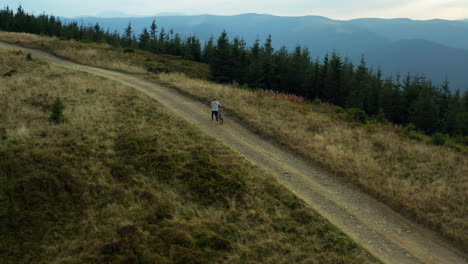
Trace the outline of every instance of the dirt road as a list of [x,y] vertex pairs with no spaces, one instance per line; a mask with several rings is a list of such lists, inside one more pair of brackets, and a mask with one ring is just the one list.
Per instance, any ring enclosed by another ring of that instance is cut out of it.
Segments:
[[183,118],[198,127],[207,134],[217,138],[258,166],[268,170],[283,184],[329,221],[346,233],[372,254],[385,263],[452,263],[468,263],[467,254],[451,246],[448,242],[437,234],[403,217],[385,205],[360,191],[331,174],[315,168],[309,163],[257,135],[239,123],[228,119],[223,126],[215,125],[211,120],[209,106],[187,97],[172,89],[149,82],[127,74],[76,64],[56,57],[45,52],[12,45],[0,42],[0,48],[8,48],[31,53],[33,57],[44,60],[56,65],[75,70],[86,72],[119,82],[134,88],[150,96],[165,106],[167,110]]

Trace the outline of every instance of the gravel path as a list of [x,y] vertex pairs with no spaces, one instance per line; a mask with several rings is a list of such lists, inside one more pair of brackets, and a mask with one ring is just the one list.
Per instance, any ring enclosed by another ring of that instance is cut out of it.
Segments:
[[211,113],[208,105],[203,104],[172,89],[146,81],[134,76],[104,69],[76,64],[59,58],[45,52],[0,42],[0,48],[8,48],[32,54],[33,58],[38,58],[59,66],[89,73],[119,82],[134,88],[146,94],[155,99],[169,111],[181,117],[198,127],[207,134],[216,138],[242,155],[256,165],[269,171],[284,185],[307,203],[312,208],[339,228],[372,254],[385,263],[452,263],[468,263],[467,254],[453,247],[439,235],[402,216],[385,205],[331,174],[316,168],[308,162],[254,133],[241,124],[227,117],[223,126],[217,125],[211,121]]

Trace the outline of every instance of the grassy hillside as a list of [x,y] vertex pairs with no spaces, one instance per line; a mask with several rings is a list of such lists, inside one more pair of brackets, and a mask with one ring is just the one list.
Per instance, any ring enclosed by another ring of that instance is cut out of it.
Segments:
[[327,104],[305,102],[296,103],[280,97],[286,97],[277,94],[246,90],[236,87],[216,84],[206,81],[192,79],[180,74],[159,74],[156,79],[160,82],[170,85],[201,100],[209,102],[212,97],[217,97],[231,115],[243,121],[260,133],[271,138],[313,162],[351,181],[395,208],[412,215],[422,222],[445,235],[461,243],[464,247],[468,249],[468,218],[468,158],[467,151],[458,151],[446,146],[435,146],[418,133],[390,125],[371,123],[364,125],[348,120],[347,115],[340,109]]
[[[231,116],[235,116],[260,133],[271,138],[313,162],[351,181],[376,197],[402,212],[411,215],[421,222],[460,243],[464,248],[468,248],[468,236],[466,231],[468,227],[468,197],[468,151],[465,146],[454,145],[450,146],[436,146],[431,143],[431,139],[414,131],[394,126],[370,123],[365,125],[349,121],[346,114],[328,104],[294,103],[269,95],[260,91],[255,92],[186,77],[180,74],[161,74],[157,76],[145,75],[150,79],[170,85],[200,100],[209,101],[214,95],[221,100]],[[64,51],[70,43],[80,46],[80,50],[91,50],[96,49],[95,45],[63,41],[26,34],[0,33],[0,39],[40,48],[40,43],[55,42],[46,46],[55,53],[73,59],[80,57],[73,53],[68,54]],[[122,65],[138,63],[140,57],[118,51],[111,51],[112,57],[101,56],[102,61],[90,59],[83,61],[91,65],[112,68],[112,62],[120,58],[129,59]],[[129,71],[123,67],[119,70]],[[41,41],[31,41],[37,38]]]
[[[376,262],[352,241],[311,210],[265,172],[255,167],[222,144],[204,135],[195,127],[166,113],[157,102],[124,86],[92,75],[58,68],[36,60],[28,60],[25,53],[0,51],[0,67],[1,71],[17,70],[10,76],[0,77],[0,232],[0,263],[296,263],[364,263]],[[49,123],[55,99],[59,97],[65,107],[63,115],[65,123]]]
[[147,73],[148,71],[156,73],[163,72],[182,72],[192,77],[205,79],[209,77],[210,73],[208,65],[191,61],[183,60],[177,57],[169,55],[156,55],[147,51],[137,50],[127,50],[117,49],[105,44],[85,43],[72,40],[67,41],[54,38],[23,33],[0,32],[0,40],[20,44],[27,47],[38,48],[52,53],[60,57],[63,57],[79,63],[89,65],[136,74],[140,74]]

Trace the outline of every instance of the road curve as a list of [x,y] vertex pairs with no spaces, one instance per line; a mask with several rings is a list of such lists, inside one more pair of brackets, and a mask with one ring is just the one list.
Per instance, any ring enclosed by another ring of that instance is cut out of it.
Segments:
[[455,248],[441,236],[402,216],[387,206],[331,174],[316,168],[308,162],[254,133],[238,122],[228,119],[223,126],[214,125],[211,120],[209,107],[170,88],[146,81],[132,75],[74,63],[57,57],[45,52],[5,43],[0,41],[0,48],[19,50],[32,54],[33,58],[37,58],[59,66],[96,75],[122,83],[146,94],[155,99],[169,111],[183,118],[187,121],[197,126],[204,132],[220,140],[256,165],[269,171],[285,186],[303,200],[312,208],[348,235],[373,255],[385,263],[393,263],[397,264],[412,263],[456,264],[468,263],[467,254]]

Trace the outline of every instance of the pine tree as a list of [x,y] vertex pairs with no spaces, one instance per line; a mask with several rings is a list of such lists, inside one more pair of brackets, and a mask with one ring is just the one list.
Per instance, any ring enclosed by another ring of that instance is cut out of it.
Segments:
[[273,62],[273,54],[274,50],[272,46],[272,38],[270,34],[266,40],[261,53],[261,62],[263,71],[261,75],[263,77],[260,81],[260,88],[267,89],[271,89],[273,88],[274,76],[274,68],[275,66]]
[[149,33],[147,29],[145,28],[144,28],[142,33],[139,37],[139,45],[140,49],[146,50],[150,50],[150,40],[151,38]]
[[0,11],[0,28],[4,30],[9,31],[13,30],[14,22],[14,15],[12,10],[10,10],[8,6],[4,8],[4,9]]
[[318,93],[318,97],[321,99],[326,99],[327,96],[324,91],[325,91],[325,87],[326,85],[328,72],[329,64],[329,55],[327,52],[324,57],[321,64],[319,64],[318,83],[317,81]]
[[152,41],[156,41],[157,39],[157,28],[158,28],[155,20],[153,20],[151,25],[150,32],[150,40]]
[[308,63],[310,62],[310,58],[309,51],[305,49],[298,45],[295,49],[289,60],[287,77],[286,77],[288,84],[289,88],[287,92],[292,93],[303,96],[306,94],[305,87],[306,74]]
[[158,28],[155,20],[153,20],[150,29],[150,48],[149,48],[152,52],[157,54],[161,52],[160,47],[160,45],[157,34],[158,30]]
[[367,67],[364,56],[363,56],[360,63],[357,68],[352,81],[352,88],[346,100],[346,107],[351,108],[356,108],[365,110],[367,105],[367,97],[369,94],[370,87],[369,80],[369,70]]
[[211,67],[213,74],[213,78],[217,81],[223,83],[227,83],[232,81],[232,71],[233,73],[232,64],[231,49],[227,33],[226,31],[223,31],[217,41],[217,45],[215,51],[215,55],[212,60]]
[[125,47],[133,47],[133,43],[134,35],[132,26],[130,22],[129,23],[125,30],[124,31],[124,35],[122,41],[122,45]]
[[96,42],[101,42],[103,37],[103,33],[98,23],[96,23],[93,29],[93,41]]
[[21,5],[19,5],[15,14],[14,21],[14,31],[19,32],[25,32],[26,24],[26,15]]
[[382,88],[382,72],[380,68],[381,67],[379,67],[376,73],[371,79],[370,83],[370,87],[369,93],[367,99],[367,108],[365,109],[367,114],[372,115],[377,115],[381,111],[379,103],[380,101],[380,96]]
[[[182,45],[182,41],[179,34],[177,32],[173,40],[172,38],[171,45],[172,43],[171,48],[172,49],[170,53],[177,56],[181,56],[183,52],[181,51],[183,50]],[[172,30],[170,31],[172,32]],[[170,33],[172,34],[174,33]]]
[[209,40],[205,44],[203,51],[202,57],[202,61],[210,65],[212,64],[212,61],[215,55],[214,38],[211,36]]
[[438,103],[440,106],[440,111],[441,117],[444,117],[448,109],[450,101],[449,99],[451,94],[450,91],[449,83],[448,78],[445,78],[445,79],[442,85],[439,90]]
[[289,57],[290,59],[289,53],[286,47],[284,46],[279,49],[279,51],[275,53],[274,60],[274,80],[272,83],[273,86],[272,89],[278,91],[285,93],[289,87],[288,88],[287,75],[287,68],[289,64]]
[[449,101],[448,106],[444,115],[442,123],[443,132],[453,135],[458,135],[463,134],[464,126],[463,122],[464,120],[464,109],[463,102],[460,96],[460,92],[457,90],[454,96],[448,98]]
[[417,100],[420,93],[421,88],[419,84],[417,83],[419,82],[417,77],[413,77],[410,73],[407,73],[403,81],[402,90],[402,100],[403,106],[401,115],[404,120],[403,121],[404,124],[410,122],[409,117],[410,119],[412,104]]
[[187,40],[187,43],[185,44],[187,52],[185,56],[183,56],[187,59],[193,60],[199,62],[201,61],[201,55],[202,57],[201,50],[201,44],[199,40],[199,39],[194,36],[190,36]]
[[439,125],[439,111],[438,107],[435,103],[433,95],[431,88],[427,87],[422,87],[420,94],[411,106],[411,110],[409,119],[417,128],[427,133],[432,133],[436,131]]
[[246,65],[242,65],[243,53],[243,52],[240,39],[236,37],[233,41],[231,45],[231,54],[233,63],[232,74],[232,78],[234,82],[239,83],[243,83],[245,69],[242,68]]
[[340,57],[333,51],[328,69],[326,69],[326,73],[325,82],[323,93],[325,99],[330,102],[342,106],[344,106],[346,96],[347,96],[344,92],[342,88],[343,70],[343,64]]
[[[467,89],[464,94],[462,101],[463,108],[464,108],[463,112],[462,121],[461,119],[463,125],[462,128],[462,134],[466,137],[468,137],[468,89]],[[465,141],[468,142],[468,140]]]
[[260,44],[260,40],[257,38],[255,42],[250,51],[249,58],[249,65],[247,71],[247,82],[249,86],[250,87],[255,88],[259,88],[261,85],[262,75],[263,71],[261,62],[260,61],[260,55],[261,51]]
[[166,46],[167,45],[166,40],[166,36],[167,38],[165,31],[164,26],[161,30],[159,35],[158,48],[159,53],[165,53],[167,49]]

